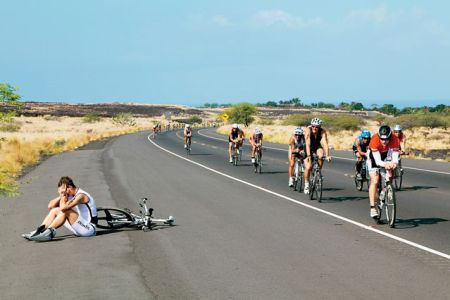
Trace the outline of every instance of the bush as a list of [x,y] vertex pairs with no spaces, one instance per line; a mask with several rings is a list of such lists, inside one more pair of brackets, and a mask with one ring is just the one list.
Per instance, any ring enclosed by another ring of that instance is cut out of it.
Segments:
[[1,122],[0,125],[0,131],[7,132],[18,132],[21,128],[22,124],[18,122]]
[[97,113],[89,113],[85,115],[82,120],[83,123],[93,123],[101,121],[101,118],[99,114]]
[[187,123],[192,124],[196,124],[194,123],[200,124],[202,123],[202,119],[200,117],[196,116],[191,116],[187,121]]
[[283,123],[285,125],[298,126],[305,127],[309,125],[312,118],[318,117],[322,120],[323,127],[331,131],[346,130],[356,130],[361,128],[366,124],[365,120],[360,117],[356,116],[344,115],[316,115],[307,114],[303,115],[292,115],[287,118]]
[[130,113],[119,113],[114,116],[113,115],[112,121],[114,124],[122,126],[136,126],[136,121],[132,118],[132,114]]
[[448,115],[437,113],[426,113],[422,114],[414,114],[402,115],[395,118],[393,122],[401,125],[403,129],[411,129],[417,127],[439,128],[443,128],[446,130],[450,125],[450,115]]
[[57,116],[51,115],[44,115],[43,118],[44,120],[49,121],[61,121],[61,118]]
[[262,125],[273,125],[274,121],[272,119],[266,118],[261,118],[257,123],[257,124]]

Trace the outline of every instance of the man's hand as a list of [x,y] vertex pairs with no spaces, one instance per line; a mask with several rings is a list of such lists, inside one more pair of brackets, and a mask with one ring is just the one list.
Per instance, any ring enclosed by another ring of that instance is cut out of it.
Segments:
[[397,166],[397,164],[391,162],[387,162],[385,165],[385,169],[388,170],[394,170]]
[[331,160],[331,156],[326,156],[325,158],[327,161],[328,162],[332,161]]

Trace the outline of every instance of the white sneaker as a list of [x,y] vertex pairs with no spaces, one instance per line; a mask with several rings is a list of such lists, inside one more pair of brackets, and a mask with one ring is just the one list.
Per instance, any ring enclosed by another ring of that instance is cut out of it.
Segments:
[[290,177],[289,180],[289,187],[293,187],[294,185],[294,181],[292,177]]
[[252,163],[255,163],[255,158],[253,158],[251,159]]
[[185,150],[187,147],[186,143],[184,146]]
[[304,194],[309,194],[310,190],[309,189],[309,185],[305,185],[304,190]]
[[232,158],[230,158],[229,161],[231,164],[233,162]]
[[375,218],[379,217],[378,216],[378,212],[376,208],[370,208],[370,217]]

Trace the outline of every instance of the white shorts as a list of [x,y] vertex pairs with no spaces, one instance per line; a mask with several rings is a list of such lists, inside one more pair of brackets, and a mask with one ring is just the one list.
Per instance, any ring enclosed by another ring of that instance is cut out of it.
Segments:
[[74,224],[70,224],[67,220],[65,221],[64,226],[69,230],[75,235],[78,236],[87,237],[96,235],[96,229],[95,225],[94,225],[80,217],[80,215]]

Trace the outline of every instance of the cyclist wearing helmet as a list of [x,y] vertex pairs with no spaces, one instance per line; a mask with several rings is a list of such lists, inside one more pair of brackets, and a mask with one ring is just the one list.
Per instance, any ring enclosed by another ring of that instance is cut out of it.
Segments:
[[186,124],[184,130],[184,148],[187,148],[188,143],[190,145],[192,141],[192,131],[191,126],[190,124]]
[[253,135],[250,136],[249,140],[252,147],[252,153],[251,155],[252,163],[255,163],[255,154],[256,150],[258,147],[262,147],[263,137],[262,131],[258,128],[257,127],[254,131]]
[[406,146],[406,137],[402,130],[401,126],[399,125],[395,125],[394,128],[393,134],[398,137],[398,138],[400,142],[400,155],[401,155],[405,154]]
[[369,142],[370,144],[371,135],[370,131],[366,130],[362,130],[360,136],[356,138],[353,144],[353,151],[356,157],[357,157],[356,170],[356,175],[358,179],[361,179],[361,175],[360,173],[364,159],[365,156],[367,159],[367,153]]
[[379,128],[378,133],[373,136],[369,144],[369,158],[367,162],[368,171],[370,176],[369,196],[370,206],[370,216],[373,218],[378,217],[378,212],[375,207],[375,203],[377,195],[377,188],[380,176],[379,175],[379,168],[382,167],[389,171],[393,171],[396,167],[398,163],[398,158],[400,142],[396,135],[392,135],[391,129],[388,125],[384,125]]
[[289,177],[289,185],[291,188],[294,184],[294,178],[293,176],[294,174],[295,158],[301,159],[302,164],[305,157],[305,138],[304,133],[302,128],[299,127],[294,129],[293,134],[290,138],[289,143],[289,149],[288,153],[289,167],[288,171]]
[[229,135],[228,137],[229,139],[229,162],[232,163],[232,146],[234,143],[236,147],[239,147],[239,129],[237,124],[233,124]]
[[[306,146],[306,152],[307,156],[305,160],[305,184],[304,193],[309,195],[309,181],[312,167],[312,163],[311,159],[313,152],[319,157],[318,164],[321,169],[324,161],[319,158],[325,157],[326,161],[330,161],[331,159],[329,152],[328,140],[327,131],[321,127],[322,121],[318,118],[313,118],[311,121],[311,125],[307,127],[305,134]],[[324,146],[323,148],[321,142],[323,138]]]

